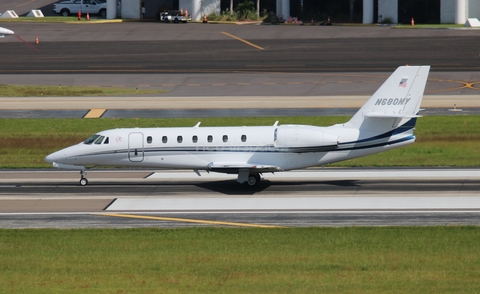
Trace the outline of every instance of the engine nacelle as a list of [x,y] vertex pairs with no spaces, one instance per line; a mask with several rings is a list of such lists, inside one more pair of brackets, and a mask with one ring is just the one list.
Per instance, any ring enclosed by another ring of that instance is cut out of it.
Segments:
[[309,147],[332,146],[338,146],[338,136],[323,131],[318,128],[314,127],[292,126],[288,126],[279,126],[275,131],[275,147]]

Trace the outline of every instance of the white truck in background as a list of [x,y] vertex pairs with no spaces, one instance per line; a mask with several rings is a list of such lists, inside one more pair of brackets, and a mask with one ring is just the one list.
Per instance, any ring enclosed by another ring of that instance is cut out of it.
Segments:
[[170,10],[167,12],[162,12],[161,11],[159,20],[162,22],[168,23],[171,21],[175,23],[183,22],[186,23],[189,17],[182,12],[177,10]]
[[83,14],[97,14],[103,17],[107,16],[106,15],[106,11],[107,7],[106,1],[98,0],[66,0],[68,1],[63,1],[53,4],[53,12],[64,16],[68,16],[72,14],[76,14],[80,11]]

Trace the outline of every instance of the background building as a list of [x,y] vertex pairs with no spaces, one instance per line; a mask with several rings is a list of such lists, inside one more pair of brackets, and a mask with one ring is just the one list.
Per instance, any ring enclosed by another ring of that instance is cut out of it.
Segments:
[[480,15],[480,1],[476,0],[363,0],[363,23],[367,23],[384,22],[389,19],[392,23],[410,23],[413,17],[416,23],[451,23],[464,24],[468,18],[478,18]]
[[[260,0],[260,8],[261,14],[273,12],[279,16],[283,15],[285,19],[290,16],[308,22],[312,19],[316,21],[322,21],[330,17],[333,22],[352,22],[368,24],[373,23],[410,23],[412,18],[418,23],[454,23],[463,24],[469,18],[480,18],[480,0]],[[154,18],[160,11],[187,9],[193,20],[201,20],[204,14],[216,13],[218,14],[229,9],[231,0],[121,0],[121,6],[122,18]],[[240,3],[248,0],[233,0],[233,8]],[[257,0],[249,0],[255,3]]]

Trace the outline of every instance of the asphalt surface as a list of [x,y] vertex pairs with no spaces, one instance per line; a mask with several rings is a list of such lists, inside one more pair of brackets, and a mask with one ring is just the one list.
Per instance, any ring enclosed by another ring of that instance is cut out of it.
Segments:
[[[273,211],[257,206],[249,211],[200,211],[194,212],[170,211],[152,207],[147,211],[107,211],[115,201],[125,199],[136,199],[147,201],[158,199],[178,199],[180,204],[214,197],[223,200],[242,198],[248,200],[271,198],[278,202],[292,197],[314,201],[325,201],[329,198],[344,198],[351,202],[373,197],[383,201],[400,197],[413,198],[429,199],[435,203],[435,199],[450,198],[477,201],[480,182],[477,169],[437,169],[429,170],[387,169],[335,169],[327,171],[312,170],[307,177],[301,176],[306,172],[296,172],[289,176],[271,175],[262,181],[260,187],[252,188],[238,184],[232,176],[213,174],[206,178],[197,176],[192,172],[176,172],[177,177],[170,172],[160,172],[161,178],[151,178],[152,172],[147,170],[143,171],[116,170],[108,171],[89,171],[90,184],[85,187],[78,186],[78,172],[40,171],[5,171],[1,173],[0,188],[0,228],[100,228],[155,227],[168,228],[198,226],[261,226],[265,225],[294,227],[311,226],[379,226],[451,225],[480,225],[480,219],[477,204],[466,209],[338,209],[317,209]],[[447,173],[453,176],[444,178]],[[416,177],[423,173],[425,177]]]
[[[83,213],[75,214],[23,214],[19,215],[7,214],[0,214],[0,227],[11,229],[40,228],[72,229],[87,228],[143,228],[147,227],[164,228],[180,228],[189,227],[212,226],[212,224],[197,222],[188,222],[177,220],[166,220],[166,218],[189,220],[197,220],[209,222],[225,222],[243,224],[265,225],[289,227],[314,227],[318,226],[326,227],[363,226],[441,226],[480,225],[480,218],[478,212],[398,212],[371,212],[367,213],[247,213],[189,213],[135,214],[134,216],[158,217],[160,219],[127,218],[106,216],[102,214],[87,214]],[[236,225],[216,224],[215,226],[237,227]]]
[[[309,179],[284,181],[264,180],[255,188],[244,187],[236,183],[235,179],[207,181],[197,180],[185,182],[173,179],[166,182],[162,181],[139,182],[126,179],[122,183],[109,181],[97,181],[89,177],[89,186],[83,187],[78,185],[79,178],[63,184],[46,183],[3,185],[0,196],[16,197],[20,199],[32,196],[41,196],[50,198],[74,196],[121,197],[129,196],[142,197],[161,197],[191,195],[199,196],[222,195],[260,195],[264,196],[313,195],[389,195],[401,193],[403,195],[420,195],[426,193],[430,195],[469,193],[477,194],[480,189],[480,182],[473,180],[444,179],[440,180],[351,180],[319,180]],[[6,207],[0,209],[5,212]]]
[[[402,30],[385,27],[323,27],[297,26],[293,27],[261,25],[254,26],[188,24],[174,25],[159,23],[114,23],[85,25],[12,23],[6,26],[27,42],[33,42],[38,35],[39,44],[25,44],[13,36],[7,37],[0,47],[0,74],[65,73],[221,73],[248,72],[279,72],[294,73],[390,71],[403,64],[427,64],[432,66],[432,71],[478,71],[480,66],[478,30],[440,30],[428,32],[424,30]],[[230,36],[235,36],[263,48],[259,49]]]

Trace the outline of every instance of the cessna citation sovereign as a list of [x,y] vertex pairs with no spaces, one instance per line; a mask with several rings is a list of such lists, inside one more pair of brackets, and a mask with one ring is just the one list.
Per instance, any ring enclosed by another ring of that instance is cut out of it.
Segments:
[[85,177],[85,165],[120,166],[177,169],[191,169],[200,175],[199,170],[231,174],[237,174],[237,181],[252,186],[259,184],[261,173],[271,173],[322,165],[386,151],[415,142],[414,129],[426,83],[430,66],[401,66],[394,72],[365,104],[348,122],[327,127],[321,127],[306,125],[278,125],[278,122],[270,126],[236,127],[200,127],[198,123],[192,127],[160,128],[127,128],[102,131],[92,136],[83,142],[48,155],[45,159],[55,167],[80,171],[81,176],[80,185],[87,185],[88,181]]

